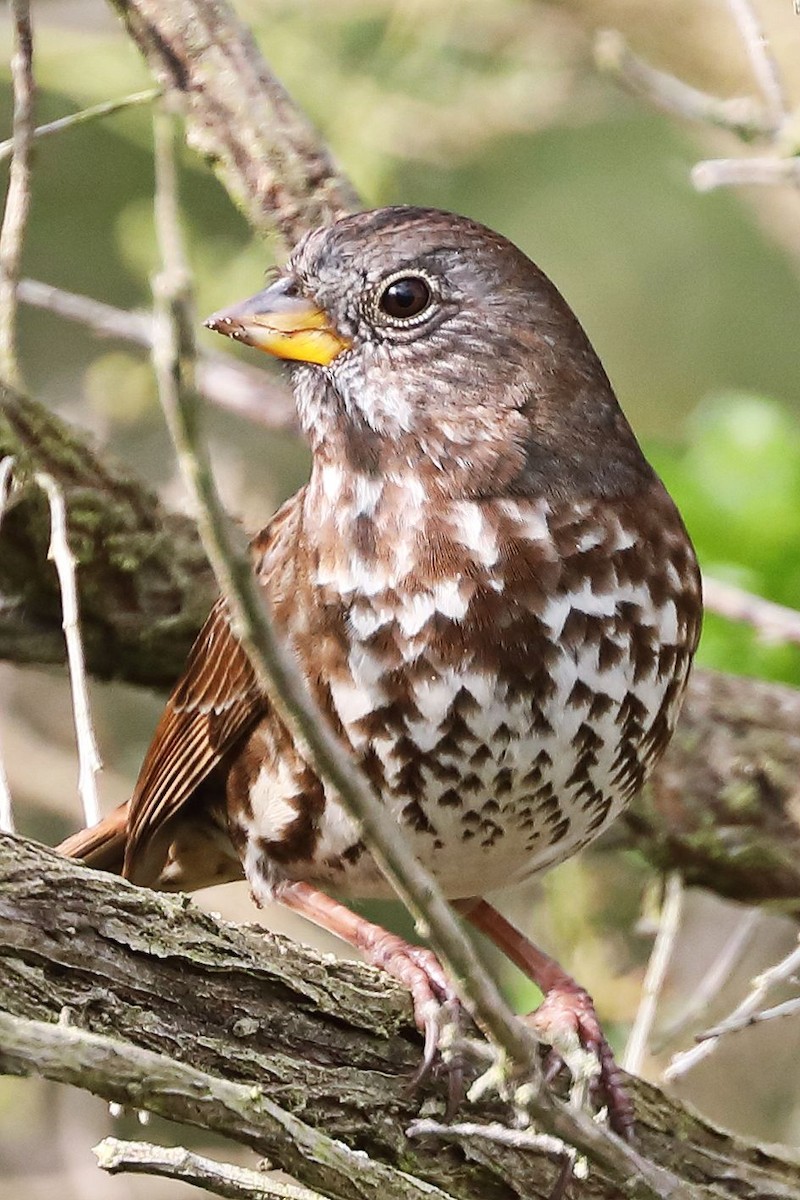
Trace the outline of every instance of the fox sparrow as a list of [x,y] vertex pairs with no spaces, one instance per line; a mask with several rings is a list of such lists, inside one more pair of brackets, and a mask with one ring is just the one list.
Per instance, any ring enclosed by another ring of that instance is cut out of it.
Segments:
[[[286,503],[253,542],[254,569],[312,693],[421,860],[464,913],[540,985],[546,997],[535,1018],[540,1028],[567,1026],[597,1052],[613,1124],[628,1134],[631,1114],[588,995],[480,897],[563,861],[601,833],[643,783],[671,738],[698,635],[702,600],[694,552],[675,506],[645,460],[592,347],[572,311],[542,272],[506,239],[469,220],[438,211],[398,207],[351,215],[304,238],[279,276],[260,295],[211,317],[210,328],[291,361],[297,407],[314,458],[309,483]],[[388,885],[334,794],[320,781],[259,688],[219,601],[210,615],[162,716],[129,805],[62,845],[65,852],[151,887],[186,890],[246,876],[257,901],[278,900],[337,933],[408,984],[429,1055],[435,1043],[435,1011],[450,989],[434,957],[373,925],[325,893],[361,898],[387,895]]]

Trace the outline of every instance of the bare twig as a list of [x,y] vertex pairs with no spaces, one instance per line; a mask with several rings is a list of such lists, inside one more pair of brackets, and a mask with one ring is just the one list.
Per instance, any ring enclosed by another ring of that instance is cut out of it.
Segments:
[[800,187],[800,158],[787,154],[781,140],[790,120],[790,110],[778,67],[758,18],[750,0],[728,0],[767,107],[749,98],[722,99],[701,92],[669,74],[657,70],[632,53],[619,33],[610,30],[599,34],[595,46],[595,55],[598,67],[612,74],[626,87],[662,111],[729,130],[745,141],[763,138],[774,153],[751,158],[706,160],[696,164],[691,173],[692,183],[699,192],[707,192],[723,186],[788,184]]
[[14,96],[12,154],[8,188],[0,238],[0,374],[8,383],[17,384],[20,378],[16,349],[17,288],[25,230],[30,203],[30,153],[34,122],[33,43],[28,0],[12,0],[15,36],[15,47],[11,64]]
[[406,1132],[409,1137],[435,1136],[443,1139],[458,1140],[471,1137],[480,1138],[499,1144],[521,1149],[561,1156],[570,1152],[571,1148],[560,1139],[547,1134],[536,1133],[526,1129],[514,1129],[498,1122],[483,1124],[472,1122],[451,1122],[447,1124],[428,1118],[421,1118],[411,1123]]
[[102,337],[112,337],[149,347],[152,343],[152,317],[150,313],[122,310],[90,297],[70,292],[43,282],[31,279],[20,279],[18,287],[18,298],[22,302],[38,309],[52,312],[61,317],[78,322]]
[[624,1070],[638,1075],[649,1042],[659,1000],[666,976],[674,951],[679,930],[683,904],[683,883],[679,872],[671,872],[667,879],[657,932],[643,983],[641,998],[621,1064]]
[[[31,136],[34,141],[116,113],[130,107],[152,102],[160,94],[158,89],[153,88],[145,91],[134,93],[120,99],[103,102],[44,124],[33,129]],[[14,147],[14,138],[0,142],[0,162],[10,157]]]
[[[289,390],[273,378],[267,371],[238,362],[229,355],[200,352],[198,356],[196,381],[198,390],[211,404],[272,430],[294,431],[297,427],[296,410]],[[122,310],[92,298],[70,292],[36,280],[21,279],[18,288],[18,297],[21,302],[82,324],[101,337],[112,337],[151,349],[153,344],[153,318],[151,313]]]
[[62,625],[65,637],[79,762],[79,791],[87,827],[95,824],[101,819],[96,781],[96,775],[102,766],[93,730],[86,678],[85,662],[81,637],[75,570],[76,564],[69,543],[66,526],[66,512],[63,492],[54,479],[46,473],[36,473],[35,480],[47,495],[50,509],[51,535],[48,557],[54,562],[59,579],[62,607]]
[[707,192],[723,186],[769,186],[785,184],[800,185],[800,159],[796,157],[780,157],[774,155],[750,158],[705,160],[698,163],[692,168],[691,179],[694,186],[699,192]]
[[789,107],[777,63],[770,49],[770,45],[751,0],[727,0],[735,19],[749,56],[755,78],[771,112],[776,128],[780,128],[788,117]]
[[756,1024],[787,1016],[793,1016],[800,1012],[800,996],[751,1014],[747,1014],[735,1020],[731,1017],[723,1023],[706,1031],[699,1036],[703,1039],[717,1037],[736,1032]]
[[800,645],[800,612],[772,602],[730,584],[704,576],[703,587],[705,608],[731,620],[747,623],[752,626],[765,641],[776,642],[789,642]]
[[614,77],[634,94],[647,100],[659,110],[688,120],[698,121],[729,130],[746,141],[776,132],[777,124],[756,101],[749,97],[720,98],[698,90],[672,75],[656,69],[631,51],[623,36],[617,30],[605,30],[597,35],[594,49],[596,66]]
[[177,1179],[215,1194],[234,1200],[326,1200],[321,1194],[297,1185],[284,1183],[268,1177],[264,1173],[212,1160],[181,1147],[168,1148],[141,1142],[133,1142],[107,1137],[93,1149],[99,1166],[110,1174],[127,1173],[144,1174]]
[[674,1056],[664,1075],[665,1080],[672,1080],[684,1074],[710,1055],[719,1044],[720,1038],[751,1023],[750,1019],[760,1011],[770,991],[775,987],[792,979],[800,967],[800,945],[776,965],[762,973],[753,980],[751,990],[745,998],[730,1014],[727,1018],[712,1029],[697,1036],[699,1044],[690,1050]]
[[660,1030],[660,1044],[664,1046],[672,1042],[708,1008],[729,978],[730,974],[751,938],[761,916],[759,909],[751,908],[745,910],[721,949],[712,962],[700,981],[694,987],[687,1003],[677,1018]]
[[[15,829],[12,804],[12,799],[1,746],[0,749],[0,831],[13,833]],[[15,463],[13,456],[6,456],[0,462],[0,527],[2,523],[13,481],[12,473]]]

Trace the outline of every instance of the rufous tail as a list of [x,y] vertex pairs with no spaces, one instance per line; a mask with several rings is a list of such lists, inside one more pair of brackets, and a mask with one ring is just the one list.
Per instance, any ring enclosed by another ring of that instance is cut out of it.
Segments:
[[66,839],[56,848],[58,852],[68,857],[82,860],[95,869],[121,874],[123,867],[129,805],[125,803],[95,826],[82,830]]

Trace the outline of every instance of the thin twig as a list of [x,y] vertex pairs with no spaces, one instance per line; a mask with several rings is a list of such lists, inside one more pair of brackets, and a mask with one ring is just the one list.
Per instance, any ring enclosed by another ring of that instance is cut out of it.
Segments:
[[683,883],[680,874],[675,871],[670,873],[667,879],[657,932],[643,983],[641,998],[621,1064],[624,1070],[634,1074],[640,1073],[642,1063],[650,1038],[659,1000],[667,973],[675,948],[683,906]]
[[20,279],[18,287],[18,297],[21,302],[41,310],[50,311],[57,315],[84,325],[100,336],[117,338],[148,347],[152,346],[152,316],[148,313],[119,309],[90,297],[70,292],[38,280]]
[[283,1183],[268,1177],[261,1172],[215,1161],[180,1147],[169,1148],[141,1142],[133,1142],[107,1137],[93,1149],[99,1166],[110,1174],[127,1173],[144,1174],[176,1179],[231,1200],[326,1200],[321,1194],[298,1185]]
[[36,473],[35,480],[47,495],[50,509],[51,535],[48,557],[55,565],[59,581],[62,609],[62,626],[65,637],[79,764],[78,787],[87,827],[95,824],[101,819],[97,790],[96,775],[102,766],[92,724],[80,627],[75,571],[76,565],[68,540],[64,496],[56,481],[46,473]]
[[796,157],[779,157],[775,155],[750,158],[705,160],[698,163],[691,170],[691,182],[699,192],[707,192],[723,186],[770,186],[787,184],[800,185],[800,160]]
[[447,1125],[433,1119],[423,1118],[411,1123],[406,1131],[407,1137],[435,1136],[445,1140],[462,1142],[463,1138],[477,1138],[514,1149],[540,1154],[550,1154],[561,1160],[562,1166],[550,1195],[551,1200],[561,1200],[570,1182],[574,1179],[585,1179],[588,1172],[588,1165],[585,1158],[577,1155],[573,1147],[559,1138],[525,1129],[514,1129],[500,1123],[452,1122]]
[[704,604],[707,609],[730,620],[746,623],[752,626],[763,640],[771,642],[788,642],[800,645],[800,612],[767,600],[728,583],[704,576],[703,583]]
[[674,1056],[664,1074],[665,1080],[672,1080],[683,1075],[710,1055],[719,1044],[721,1038],[728,1033],[742,1028],[749,1023],[748,1019],[761,1010],[770,991],[775,987],[790,980],[800,968],[800,945],[777,964],[753,979],[751,990],[745,998],[729,1015],[726,1019],[710,1030],[698,1035],[699,1044],[690,1050]]
[[669,1045],[686,1029],[695,1023],[700,1015],[707,1010],[729,978],[733,968],[739,960],[761,918],[761,911],[755,908],[745,909],[741,918],[699,982],[694,987],[687,1003],[680,1014],[660,1031],[660,1046]]
[[[159,89],[153,88],[126,96],[117,100],[108,101],[94,105],[44,124],[33,129],[31,136],[34,141],[116,113],[127,108],[154,101],[160,94]],[[14,141],[12,137],[0,143],[0,162],[10,157],[13,151]]]
[[793,1016],[800,1012],[800,997],[796,997],[770,1007],[751,1014],[747,1014],[735,1020],[731,1017],[724,1023],[708,1030],[700,1036],[704,1039],[721,1036],[736,1032],[756,1024],[788,1016]]
[[769,42],[756,12],[750,0],[727,0],[735,19],[750,60],[755,78],[771,112],[776,128],[781,128],[789,113],[789,107],[777,63],[771,51]]
[[[294,431],[297,426],[296,410],[289,391],[262,369],[238,362],[229,355],[200,352],[197,363],[197,388],[204,398],[216,406],[272,430]],[[95,299],[67,291],[36,280],[21,279],[18,288],[18,297],[21,302],[82,324],[101,337],[112,337],[152,349],[154,321],[151,313],[122,310]]]
[[539,1153],[546,1153],[560,1156],[571,1152],[571,1148],[560,1139],[551,1135],[533,1132],[525,1129],[514,1129],[498,1122],[483,1124],[472,1122],[453,1122],[445,1124],[433,1119],[421,1118],[412,1122],[405,1131],[408,1137],[436,1136],[443,1139],[458,1140],[468,1137],[482,1138],[498,1144]]
[[[192,329],[187,320],[187,281],[180,244],[172,153],[173,139],[161,113],[156,122],[156,162],[158,234],[165,268],[154,284],[157,323],[153,357],[161,399],[187,489],[193,499],[201,538],[229,608],[233,629],[248,654],[259,682],[291,732],[303,747],[304,757],[337,796],[350,816],[358,823],[376,861],[446,965],[466,1007],[516,1069],[531,1078],[540,1077],[535,1039],[507,1007],[431,875],[420,865],[398,833],[397,825],[372,792],[365,778],[353,769],[351,758],[321,716],[293,659],[276,632],[246,555],[239,549],[214,484],[206,450],[199,436],[196,397],[191,385]],[[530,1108],[549,1131],[564,1138],[623,1181],[636,1178],[644,1194],[677,1199],[689,1194],[675,1176],[649,1161],[613,1133],[536,1089],[530,1100]]]
[[9,175],[9,183],[0,237],[0,375],[9,383],[18,385],[20,378],[16,346],[17,322],[17,289],[25,230],[30,203],[30,163],[34,116],[33,43],[28,0],[12,0],[15,36],[15,47],[11,62],[14,98],[12,134],[13,151]]
[[[12,798],[1,746],[0,749],[0,831],[13,833],[15,829],[12,804]],[[16,461],[13,456],[6,456],[0,462],[0,527],[6,510],[8,500],[13,484],[13,469]]]
[[698,90],[672,75],[655,68],[632,52],[622,35],[617,30],[605,30],[597,35],[594,48],[595,60],[599,69],[610,74],[634,94],[647,100],[660,111],[688,120],[699,121],[728,130],[746,141],[776,133],[777,124],[756,101],[749,97],[723,99]]

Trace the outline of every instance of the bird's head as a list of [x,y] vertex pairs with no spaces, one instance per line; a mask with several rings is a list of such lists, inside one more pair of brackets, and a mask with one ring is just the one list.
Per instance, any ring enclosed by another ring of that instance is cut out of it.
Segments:
[[474,221],[442,211],[393,206],[354,214],[310,233],[298,244],[281,273],[253,298],[217,312],[205,322],[210,328],[291,362],[300,419],[316,454],[342,453],[363,470],[394,470],[399,462],[426,471],[448,491],[475,494],[561,490],[564,474],[586,474],[590,491],[607,490],[609,469],[620,460],[638,468],[641,456],[597,356],[572,311],[544,274],[511,242]]

